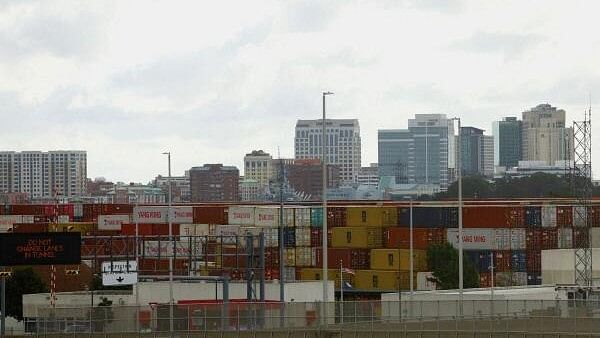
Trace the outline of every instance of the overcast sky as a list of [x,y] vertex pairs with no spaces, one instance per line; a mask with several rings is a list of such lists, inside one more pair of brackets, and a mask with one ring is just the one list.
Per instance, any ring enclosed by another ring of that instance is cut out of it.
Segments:
[[[283,157],[292,157],[295,120],[321,117],[321,92],[327,90],[335,92],[328,100],[329,118],[358,118],[361,126],[363,165],[377,161],[377,128],[406,128],[408,118],[417,113],[442,113],[463,118],[463,124],[483,128],[491,133],[491,122],[546,102],[567,110],[567,120],[581,119],[591,91],[592,105],[600,109],[600,1],[321,1],[72,1],[0,1],[0,144],[3,151],[75,149],[88,151],[88,176],[128,182],[147,182],[158,174],[166,174],[167,166],[163,151],[172,151],[174,176],[193,166],[209,163],[223,163],[243,169],[243,154],[257,148],[276,155],[279,146]],[[594,134],[595,145],[600,144],[600,132]]]

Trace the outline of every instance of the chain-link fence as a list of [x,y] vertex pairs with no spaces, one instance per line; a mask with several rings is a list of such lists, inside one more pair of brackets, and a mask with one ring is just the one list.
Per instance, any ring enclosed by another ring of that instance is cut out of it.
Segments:
[[39,335],[96,333],[105,335],[129,333],[139,335],[147,334],[152,335],[170,332],[208,334],[218,332],[248,333],[254,335],[258,332],[292,332],[301,331],[307,334],[327,331],[338,335],[347,336],[354,332],[374,333],[422,332],[470,332],[474,334],[484,332],[573,333],[600,334],[600,302],[595,301],[555,300],[479,300],[462,302],[452,301],[365,301],[318,303],[276,303],[182,304],[174,305],[172,320],[169,305],[141,306],[118,306],[85,308],[50,308],[39,311],[38,318],[26,318],[26,331]]

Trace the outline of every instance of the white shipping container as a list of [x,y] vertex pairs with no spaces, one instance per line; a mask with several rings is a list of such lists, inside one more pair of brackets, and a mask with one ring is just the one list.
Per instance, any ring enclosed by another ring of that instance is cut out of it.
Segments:
[[511,246],[511,229],[504,228],[495,229],[495,233],[494,237],[495,241],[495,250],[510,250]]
[[289,282],[297,281],[296,280],[296,268],[294,267],[284,267],[284,277],[285,277],[284,281]]
[[228,216],[229,224],[236,225],[255,225],[255,207],[243,207],[233,206],[228,209]]
[[0,228],[6,229],[7,228],[12,228],[13,224],[18,223],[25,223],[21,220],[23,220],[23,216],[19,215],[0,215]]
[[279,226],[279,208],[273,207],[255,207],[255,225],[262,227],[275,227]]
[[573,209],[573,226],[576,227],[583,227],[587,226],[587,216],[586,207],[584,206],[574,206]]
[[295,230],[295,245],[298,246],[310,246],[311,244],[311,228],[309,227],[296,227]]
[[297,246],[295,252],[296,255],[295,260],[295,266],[298,267],[307,267],[314,266],[315,264],[316,259],[313,259],[313,253],[315,252],[314,248],[308,247],[301,247]]
[[512,278],[512,285],[517,286],[522,286],[527,285],[527,273],[525,272],[514,272]]
[[526,229],[522,228],[518,228],[514,229],[510,229],[510,249],[513,250],[525,250],[526,248]]
[[[145,257],[149,257],[156,258],[160,256],[162,258],[167,258],[173,253],[173,242],[169,241],[143,241],[142,244],[143,249],[142,250]],[[176,251],[175,252],[175,257],[185,258],[191,256],[201,256],[202,252],[202,241],[189,241],[185,240],[183,241],[176,241],[175,244]]]
[[195,228],[195,235],[198,236],[215,236],[216,232],[216,225],[212,224],[194,224]]
[[283,215],[284,221],[284,225],[287,227],[291,227],[295,226],[295,209],[293,208],[284,208],[284,217]]
[[130,223],[130,215],[99,215],[97,221],[99,231],[100,230],[121,230],[122,224]]
[[542,220],[542,227],[556,227],[557,223],[557,215],[556,206],[545,205],[541,207],[542,216],[541,214]]
[[295,248],[286,248],[285,251],[284,256],[285,266],[294,267],[296,266],[296,252]]
[[[490,229],[480,228],[478,229],[463,229],[463,249],[468,250],[496,250],[495,237],[495,229]],[[458,249],[458,229],[454,228],[449,228],[451,229],[447,229],[447,238],[448,242]]]
[[430,280],[434,277],[432,272],[417,272],[417,289],[415,289],[419,291],[428,290],[436,290],[436,283]]
[[180,228],[179,236],[196,236],[196,225],[194,224],[181,224],[179,230]]
[[572,228],[558,228],[557,239],[557,247],[560,249],[569,249],[573,247],[573,232]]
[[31,224],[35,222],[34,221],[35,217],[32,215],[21,215],[22,219],[21,223],[27,223]]
[[594,227],[590,228],[589,229],[590,233],[590,237],[591,247],[594,248],[600,248],[600,228]]
[[83,204],[79,203],[75,203],[77,204],[74,204],[74,217],[83,217]]
[[[135,223],[142,223],[161,224],[169,222],[168,211],[168,206],[136,206],[134,208],[132,222]],[[172,207],[171,212],[171,222],[177,224],[188,224],[193,222],[193,207],[182,207],[178,206],[176,207]]]
[[299,208],[295,208],[294,214],[295,222],[295,226],[298,227],[310,227],[311,223],[311,211],[310,213],[311,208],[309,207],[297,207]]
[[58,223],[69,223],[70,221],[69,215],[59,215],[57,219]]
[[242,245],[243,239],[239,237],[240,235],[240,225],[215,225],[215,235],[219,237],[216,238],[217,243],[230,244],[235,244]]

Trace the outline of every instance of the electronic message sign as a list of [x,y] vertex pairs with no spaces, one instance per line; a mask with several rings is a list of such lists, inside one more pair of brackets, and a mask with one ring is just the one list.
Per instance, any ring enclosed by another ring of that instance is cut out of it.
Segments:
[[0,234],[0,266],[33,265],[51,265],[80,264],[81,260],[81,240],[80,233],[54,232],[45,232],[43,233],[6,233]]

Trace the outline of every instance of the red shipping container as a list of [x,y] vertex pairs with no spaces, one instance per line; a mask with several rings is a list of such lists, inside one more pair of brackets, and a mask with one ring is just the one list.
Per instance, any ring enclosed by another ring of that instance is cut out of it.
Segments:
[[[169,234],[169,224],[152,224],[152,235],[159,236],[168,236]],[[172,235],[175,236],[179,236],[180,232],[180,228],[179,224],[172,224]]]
[[[322,247],[322,238],[323,240],[322,233],[322,229],[315,228],[311,228],[311,237],[310,241],[311,243],[311,247]],[[331,247],[332,239],[332,229],[328,227],[328,247]]]
[[279,280],[279,269],[277,268],[266,268],[265,271],[265,279],[268,280]]
[[48,223],[15,223],[17,224],[13,224],[13,232],[16,233],[26,233],[47,232],[48,230]]
[[581,228],[573,228],[573,248],[581,248],[585,246],[590,241],[589,234],[589,229]]
[[265,268],[278,268],[279,266],[280,259],[279,252],[279,248],[275,247],[271,248],[265,248]]
[[217,251],[221,251],[217,255],[216,261],[220,261],[223,268],[233,268],[237,269],[246,268],[248,265],[248,256],[245,251],[241,248],[233,246],[220,246]]
[[[140,258],[138,267],[140,274],[145,275],[167,275],[169,271],[169,259],[141,258]],[[173,259],[173,273],[176,275],[187,275],[189,270],[189,262],[184,259]]]
[[481,288],[491,287],[491,272],[481,272],[479,275],[479,283]]
[[[426,250],[429,245],[440,244],[446,242],[446,230],[437,228],[413,228],[413,248],[416,249]],[[410,247],[410,228],[393,228],[388,228],[384,233],[384,246],[387,248],[401,248],[406,249]]]
[[228,224],[228,218],[227,207],[223,206],[193,206],[193,219],[194,223],[201,224],[219,224],[223,225]]
[[[328,248],[328,269],[340,269],[340,261],[344,268],[345,267],[353,269],[369,269],[370,265],[370,249],[335,248]],[[322,248],[316,248],[316,267],[323,267],[323,261]]]
[[591,227],[600,227],[600,206],[592,206],[588,209],[588,213],[589,223]]
[[558,245],[558,234],[557,229],[554,228],[550,229],[526,229],[526,248],[529,250],[543,250],[556,249]]
[[558,206],[556,207],[557,219],[557,227],[572,227],[573,219],[573,211],[572,206]]
[[524,209],[521,207],[509,207],[487,206],[463,207],[463,226],[469,228],[496,228],[519,227],[523,227],[524,221]]
[[496,251],[494,254],[494,261],[495,271],[501,272],[510,271],[511,271],[511,261],[512,263],[511,251]]
[[[141,223],[137,225],[138,227],[138,235],[141,236],[152,236],[153,234],[153,228],[152,224],[145,224]],[[135,236],[136,234],[136,224],[122,224],[121,231],[122,234],[126,236]]]
[[133,204],[106,204],[102,205],[102,213],[100,214],[106,215],[127,214],[133,214],[133,210],[134,206]]
[[541,251],[539,250],[527,250],[526,255],[527,262],[526,266],[528,272],[534,272],[541,271]]
[[40,205],[31,205],[21,204],[11,205],[11,214],[14,215],[40,215],[44,214],[44,206]]
[[347,222],[347,218],[346,207],[329,207],[327,210],[327,218],[328,226],[337,227],[341,227],[346,226]]

